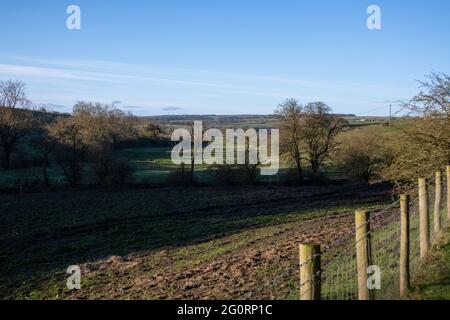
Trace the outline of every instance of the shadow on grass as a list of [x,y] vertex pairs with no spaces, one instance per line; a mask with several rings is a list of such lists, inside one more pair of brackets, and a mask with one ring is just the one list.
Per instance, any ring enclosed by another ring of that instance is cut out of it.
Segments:
[[431,253],[427,256],[418,269],[418,273],[413,276],[413,290],[410,297],[411,299],[422,300],[450,300],[450,227],[448,224],[444,229],[434,245]]
[[92,191],[18,195],[5,195],[0,197],[0,266],[0,297],[15,297],[17,292],[32,291],[36,284],[57,274],[63,274],[69,265],[93,261],[113,255],[125,256],[132,253],[193,244],[251,228],[278,224],[298,220],[305,212],[317,210],[317,215],[337,207],[384,202],[390,193],[389,187],[385,185],[363,186],[346,186],[308,187],[183,188],[167,188],[147,190],[129,190],[118,192]]

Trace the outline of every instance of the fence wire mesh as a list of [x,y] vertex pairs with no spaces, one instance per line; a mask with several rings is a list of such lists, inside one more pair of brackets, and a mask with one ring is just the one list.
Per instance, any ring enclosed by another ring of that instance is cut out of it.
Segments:
[[[400,213],[400,201],[396,201],[383,209],[372,211],[370,215],[370,228],[366,235],[369,240],[369,254],[370,258],[369,265],[378,266],[381,273],[381,281],[379,289],[370,290],[370,298],[380,300],[392,300],[400,298],[400,244],[401,236]],[[321,258],[321,274],[316,276],[313,281],[321,281],[321,300],[353,300],[358,299],[358,272],[356,252],[356,243],[362,239],[356,239],[356,228],[353,228],[340,240],[322,249]],[[410,206],[410,226],[409,230],[410,244],[410,268],[412,276],[420,265],[420,216],[419,199],[417,188],[410,189]],[[447,206],[448,199],[447,192],[447,183],[443,176],[442,183],[442,189],[441,206],[438,214],[434,214],[436,197],[436,190],[435,179],[429,179],[427,183],[427,196],[429,212],[429,240],[431,244],[438,235],[435,231],[434,224],[436,218],[441,219],[441,228],[448,219]]]

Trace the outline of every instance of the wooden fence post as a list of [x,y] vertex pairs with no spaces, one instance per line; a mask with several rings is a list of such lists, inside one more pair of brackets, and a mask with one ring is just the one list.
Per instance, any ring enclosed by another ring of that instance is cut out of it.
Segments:
[[420,257],[422,258],[426,256],[429,250],[429,243],[430,239],[429,230],[429,215],[428,198],[426,182],[426,178],[419,178],[419,199],[420,221]]
[[400,196],[401,214],[401,233],[400,256],[400,296],[403,297],[408,293],[410,286],[410,267],[409,263],[410,259],[410,218],[409,195],[403,194]]
[[439,171],[436,172],[435,185],[435,193],[434,214],[434,233],[436,234],[440,232],[441,227],[441,223],[442,201],[442,173]]
[[368,211],[357,210],[355,213],[355,226],[356,230],[355,234],[356,238],[357,269],[358,283],[358,300],[370,300],[370,292],[367,283],[368,278],[367,271],[368,267],[370,264],[370,215]]
[[450,165],[447,165],[446,169],[447,191],[447,200],[446,198],[447,206],[447,217],[449,221],[450,219]]
[[320,300],[321,296],[321,274],[320,245],[314,244],[300,244],[299,248],[300,258],[300,300]]

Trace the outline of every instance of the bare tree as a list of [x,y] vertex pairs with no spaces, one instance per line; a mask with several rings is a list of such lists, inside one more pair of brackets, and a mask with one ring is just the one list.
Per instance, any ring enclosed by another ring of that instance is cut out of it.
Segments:
[[146,136],[153,137],[158,137],[163,134],[161,127],[154,123],[151,122],[147,124],[146,125],[143,131]]
[[50,178],[48,173],[48,169],[50,165],[50,156],[54,151],[57,145],[57,140],[50,136],[48,127],[44,125],[37,131],[35,136],[31,139],[31,143],[33,147],[40,155],[42,159],[42,174],[45,187],[49,188],[51,184],[50,183]]
[[78,102],[74,107],[72,116],[68,118],[59,120],[53,127],[52,134],[67,151],[60,155],[59,159],[68,180],[73,188],[78,183],[80,172],[79,163],[84,157],[93,164],[98,184],[105,184],[109,181],[117,180],[113,176],[120,173],[118,168],[125,169],[125,164],[117,162],[113,155],[114,145],[123,140],[135,138],[137,133],[134,128],[134,117],[118,109],[98,103],[82,102]]
[[288,99],[279,105],[275,113],[281,116],[282,120],[281,135],[282,133],[281,146],[282,150],[288,153],[295,164],[297,172],[298,179],[301,183],[303,179],[303,171],[301,161],[302,162],[300,132],[301,134],[300,124],[302,113],[302,105],[295,99]]
[[243,167],[244,168],[245,176],[245,182],[248,183],[255,183],[257,180],[257,170],[261,165],[261,163],[259,159],[258,159],[257,163],[251,163],[250,160],[250,137],[246,137],[245,146],[245,163]]
[[371,126],[369,127],[346,131],[337,136],[338,144],[336,155],[338,163],[342,165],[347,175],[354,180],[368,183],[370,180],[379,176],[384,164],[390,158],[383,144],[383,126]]
[[404,108],[411,111],[415,116],[431,118],[450,119],[450,76],[444,73],[438,73],[434,72],[426,77],[427,81],[419,81],[420,85],[420,92],[408,102],[404,104]]
[[[188,182],[189,184],[193,184],[195,180],[194,176],[195,172],[195,142],[194,133],[195,135],[194,128],[194,123],[188,125],[188,130],[190,133],[192,138],[191,142],[190,161],[190,167],[189,171]],[[184,169],[185,171],[183,164],[181,169],[183,175]]]
[[415,183],[416,178],[420,176],[426,176],[440,168],[444,168],[450,161],[450,77],[442,73],[431,73],[424,82],[420,82],[420,92],[408,102],[404,104],[404,109],[409,111],[412,116],[409,120],[403,122],[388,141],[393,153],[393,158],[390,164],[386,168],[384,172],[385,177],[395,182],[398,188]]
[[319,177],[320,168],[328,157],[330,152],[335,146],[335,137],[343,129],[344,120],[340,118],[330,115],[331,109],[324,102],[313,102],[307,104],[304,109],[304,113],[301,123],[300,135],[301,145],[304,150],[305,158],[309,162],[312,173],[313,182],[316,182]]
[[51,124],[49,128],[49,136],[59,142],[55,149],[56,153],[56,160],[63,171],[66,178],[71,188],[76,188],[81,180],[81,168],[80,164],[85,150],[85,145],[82,138],[81,127],[76,118],[72,117],[62,117],[57,119],[57,121]]
[[7,81],[5,82],[0,82],[0,145],[3,151],[2,162],[2,166],[5,170],[10,168],[10,161],[12,152],[17,143],[33,126],[33,113],[29,110],[31,103],[26,96],[25,91],[25,84],[20,81]]

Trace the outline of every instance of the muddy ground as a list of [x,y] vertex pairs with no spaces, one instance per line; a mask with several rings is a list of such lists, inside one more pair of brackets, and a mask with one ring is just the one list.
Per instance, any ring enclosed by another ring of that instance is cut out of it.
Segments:
[[[379,207],[389,201],[391,189],[388,185],[354,185],[348,186],[304,187],[256,187],[252,189],[213,188],[142,190],[120,192],[112,196],[108,193],[51,194],[43,200],[42,195],[2,196],[2,207],[8,215],[4,221],[15,225],[9,230],[10,236],[1,238],[3,247],[1,258],[7,264],[1,275],[8,278],[0,289],[0,294],[7,298],[88,299],[285,299],[296,297],[298,270],[298,243],[303,242],[316,242],[327,248],[350,236],[353,231],[353,212],[356,207]],[[74,292],[65,289],[65,268],[70,264],[79,264],[82,271],[82,289]],[[39,216],[40,222],[28,221]]]

